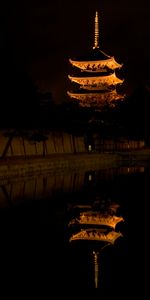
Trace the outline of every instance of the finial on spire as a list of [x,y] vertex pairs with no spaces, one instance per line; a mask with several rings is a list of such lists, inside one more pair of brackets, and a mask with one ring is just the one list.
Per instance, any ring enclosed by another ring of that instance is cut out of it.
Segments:
[[95,18],[95,29],[94,44],[93,49],[98,48],[99,48],[99,22],[98,11],[96,11]]

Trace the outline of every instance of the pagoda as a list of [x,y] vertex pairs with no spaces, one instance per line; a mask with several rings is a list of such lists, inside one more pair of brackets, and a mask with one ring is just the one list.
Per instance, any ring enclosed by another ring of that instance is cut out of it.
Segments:
[[108,55],[101,50],[99,44],[99,18],[98,13],[96,10],[95,19],[95,28],[94,45],[92,50],[88,54],[75,59],[69,59],[69,63],[79,71],[79,75],[75,76],[68,76],[70,81],[76,84],[76,91],[73,92],[69,91],[67,93],[69,97],[77,100],[80,106],[87,107],[102,108],[105,106],[115,106],[116,101],[124,99],[124,95],[119,94],[117,91],[117,86],[122,84],[123,80],[120,79],[116,76],[115,71],[116,69],[120,69],[123,65],[116,62],[114,57]]

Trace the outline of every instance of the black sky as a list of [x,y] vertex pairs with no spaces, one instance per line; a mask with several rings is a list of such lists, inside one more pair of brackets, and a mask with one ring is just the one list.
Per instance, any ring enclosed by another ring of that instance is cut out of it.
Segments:
[[1,18],[2,22],[1,31],[1,61],[3,65],[3,70],[6,66],[9,76],[5,78],[8,83],[13,75],[13,68],[21,69],[29,75],[41,91],[51,91],[56,102],[62,102],[68,85],[67,78],[67,74],[69,69],[68,58],[82,54],[90,49],[93,44],[94,20],[95,9],[100,12],[100,41],[102,50],[111,55],[114,55],[117,61],[124,64],[122,72],[126,81],[125,86],[129,89],[140,81],[150,81],[150,6],[149,1],[125,0],[103,0],[99,1],[95,0],[89,1],[90,0],[73,1],[65,0],[33,1],[35,0],[23,1],[6,1],[5,5],[1,6]]

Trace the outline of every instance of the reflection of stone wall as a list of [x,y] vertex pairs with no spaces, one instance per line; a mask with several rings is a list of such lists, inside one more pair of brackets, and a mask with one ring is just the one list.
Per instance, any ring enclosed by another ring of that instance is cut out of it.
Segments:
[[95,184],[95,182],[102,182],[102,180],[106,180],[111,179],[115,176],[119,176],[122,174],[129,174],[137,172],[144,172],[144,167],[124,167],[126,166],[118,168],[112,168],[104,170],[95,171],[91,172],[82,170],[74,172],[63,173],[63,172],[47,174],[42,174],[33,176],[23,177],[13,177],[10,179],[6,179],[4,180],[0,179],[0,208],[4,207],[8,207],[12,204],[15,205],[21,203],[22,201],[43,199],[46,198],[50,200],[50,198],[60,192],[62,196],[64,192],[65,193],[73,193],[80,190],[83,186],[88,184],[89,182]]
[[19,203],[25,200],[36,200],[46,198],[51,199],[49,198],[60,191],[63,192],[69,192],[78,191],[84,183],[84,172],[79,174],[80,173],[62,174],[64,173],[56,174],[42,175],[38,176],[19,179],[18,180],[6,181],[5,184],[0,183],[0,208],[10,206],[10,203],[15,204]]

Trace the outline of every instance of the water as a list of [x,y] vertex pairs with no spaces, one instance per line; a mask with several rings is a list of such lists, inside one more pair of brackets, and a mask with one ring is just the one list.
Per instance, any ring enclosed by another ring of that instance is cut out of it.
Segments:
[[[144,263],[143,248],[145,244],[144,236],[147,226],[146,220],[148,216],[147,203],[149,192],[149,169],[141,167],[125,167],[117,169],[111,169],[103,171],[89,171],[85,173],[81,171],[69,174],[62,173],[48,174],[26,178],[15,179],[4,181],[0,183],[0,193],[1,259],[4,264],[4,272],[11,277],[15,271],[18,275],[18,280],[27,273],[28,280],[34,278],[38,284],[44,283],[49,288],[55,287],[63,287],[63,289],[94,288],[101,290],[115,290],[120,288],[123,291],[128,291],[133,285],[133,278],[140,279],[141,272],[139,267]],[[76,224],[68,226],[71,221],[75,218],[79,219],[79,215],[88,213],[89,211],[104,217],[113,216],[120,216],[125,220],[117,223],[115,229],[103,224]],[[111,231],[119,232],[123,236],[118,237],[114,243],[100,240],[75,240],[70,241],[73,236],[83,230],[87,232],[94,229],[95,237],[98,231],[106,235]]]

